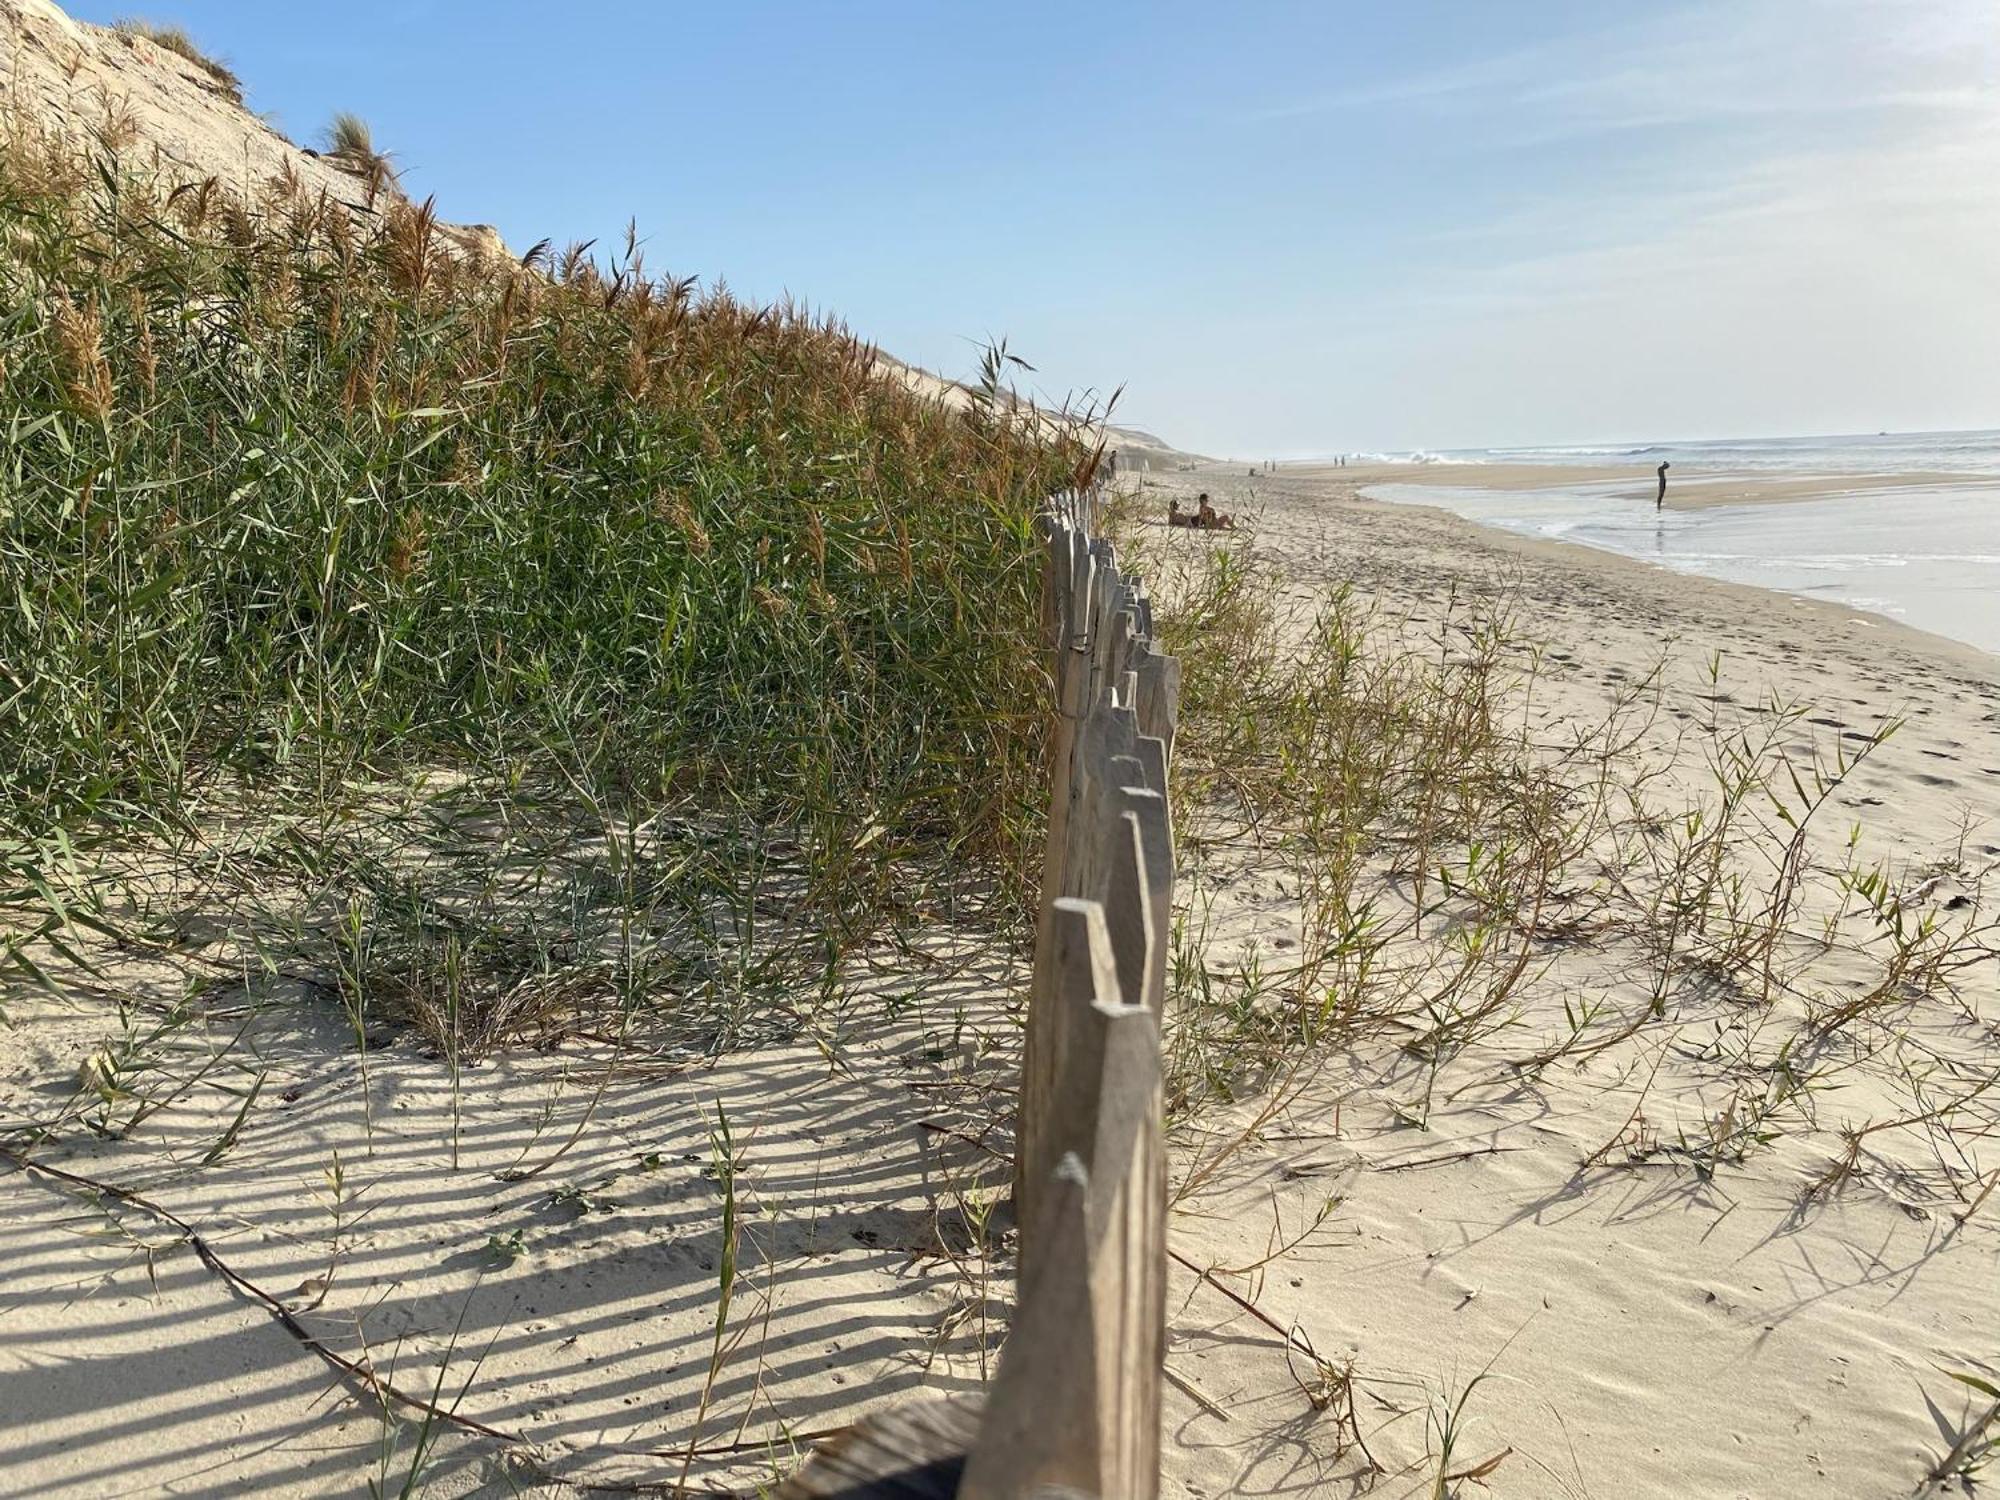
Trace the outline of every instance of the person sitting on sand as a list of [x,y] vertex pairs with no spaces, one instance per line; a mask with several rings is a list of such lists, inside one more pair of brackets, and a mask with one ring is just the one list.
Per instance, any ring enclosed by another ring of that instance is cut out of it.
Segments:
[[1198,497],[1198,508],[1195,524],[1202,529],[1215,529],[1217,522],[1217,514],[1210,501],[1209,495],[1205,492],[1201,492]]
[[1189,523],[1189,518],[1182,513],[1178,498],[1171,499],[1167,520],[1170,527],[1186,527]]
[[1667,485],[1667,471],[1670,466],[1669,462],[1663,460],[1657,467],[1658,486],[1656,497],[1656,512],[1662,509]]

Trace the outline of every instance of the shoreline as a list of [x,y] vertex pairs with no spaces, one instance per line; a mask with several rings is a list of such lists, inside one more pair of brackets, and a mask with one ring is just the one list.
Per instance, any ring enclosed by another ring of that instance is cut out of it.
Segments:
[[[1550,474],[1593,474],[1599,470],[1493,464],[1319,464],[1259,472],[1253,479],[1237,464],[1206,464],[1180,472],[1136,476],[1147,490],[1190,498],[1200,490],[1211,490],[1219,511],[1256,517],[1268,502],[1351,505],[1389,516],[1421,516],[1459,531],[1469,544],[1518,558],[1593,570],[1621,579],[1672,585],[1675,599],[1737,614],[1745,603],[1759,610],[1779,610],[1845,636],[1860,627],[1878,644],[1891,644],[1978,679],[1987,688],[2000,688],[2000,654],[1869,608],[1681,570],[1583,542],[1522,534],[1463,516],[1445,504],[1375,498],[1363,491],[1381,484],[1498,490],[1540,488]],[[1809,500],[1843,492],[1823,485],[1831,476],[1794,476],[1801,488],[1822,487],[1790,498]],[[1915,488],[1924,475],[1883,476],[1879,488]],[[1498,476],[1499,482],[1472,483],[1474,476]]]
[[[1261,478],[1363,487],[1386,484],[1431,488],[1506,491],[1600,489],[1606,499],[1651,503],[1656,484],[1651,472],[1612,466],[1450,463],[1427,464],[1303,465],[1259,473]],[[1902,471],[1890,473],[1761,473],[1736,469],[1676,465],[1669,473],[1666,510],[1700,510],[1723,506],[1784,504],[1868,493],[1922,491],[1945,487],[2000,488],[2000,476],[1936,471]]]
[[1842,631],[1862,627],[1878,632],[1877,640],[1930,656],[1943,665],[1984,678],[1987,685],[2000,689],[2000,653],[1907,622],[1892,615],[1835,600],[1816,598],[1779,589],[1676,570],[1663,564],[1579,541],[1530,536],[1467,518],[1441,504],[1378,499],[1356,489],[1341,497],[1349,503],[1392,511],[1419,512],[1463,528],[1486,546],[1525,558],[1586,564],[1622,574],[1673,582],[1681,593],[1712,597],[1718,608],[1733,599],[1754,599],[1791,610],[1802,622],[1815,620],[1829,630]]
[[[1524,547],[1551,546],[1635,565],[1682,582],[1738,589],[1835,612],[1828,621],[1865,620],[1880,628],[1907,631],[1951,649],[1973,652],[1986,671],[2000,664],[2000,621],[1990,604],[1995,592],[1981,571],[1996,561],[1962,492],[1968,488],[2000,500],[2000,480],[1967,478],[1940,485],[1921,473],[1877,476],[1877,483],[1856,486],[1847,476],[1791,475],[1752,480],[1745,499],[1674,500],[1672,487],[1663,517],[1643,502],[1626,512],[1622,495],[1587,477],[1566,487],[1548,482],[1552,471],[1456,466],[1441,481],[1371,467],[1352,477],[1339,469],[1300,478],[1326,496],[1450,516],[1487,539],[1505,538]],[[1773,534],[1784,522],[1759,512],[1776,505],[1802,507],[1797,541]],[[1527,513],[1488,517],[1479,510],[1510,493],[1521,495]],[[1910,536],[1932,536],[1931,551],[1903,551],[1903,534],[1884,531],[1907,526]],[[1843,505],[1870,493],[1885,497],[1885,505]],[[1466,507],[1452,503],[1454,491],[1468,495]],[[1906,512],[1890,510],[1903,496]]]

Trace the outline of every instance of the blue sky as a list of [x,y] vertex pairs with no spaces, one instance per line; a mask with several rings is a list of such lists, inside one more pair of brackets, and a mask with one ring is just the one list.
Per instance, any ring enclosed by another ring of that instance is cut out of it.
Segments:
[[[144,14],[180,24],[242,73],[253,105],[309,145],[335,110],[355,110],[447,218],[494,223],[517,250],[543,238],[616,240],[635,217],[654,269],[697,274],[762,299],[788,292],[828,309],[900,357],[963,376],[985,335],[1006,335],[1046,392],[1127,387],[1120,414],[1182,446],[1238,456],[2000,425],[2000,11],[1991,0],[1726,0],[1575,4],[1445,0],[1304,4],[955,4],[955,0],[689,4],[486,0],[158,0]],[[73,2],[71,13],[103,23],[136,7]]]

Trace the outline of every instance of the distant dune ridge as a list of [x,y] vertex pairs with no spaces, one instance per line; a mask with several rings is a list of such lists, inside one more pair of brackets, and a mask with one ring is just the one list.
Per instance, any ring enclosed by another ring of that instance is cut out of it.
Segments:
[[[146,161],[149,152],[165,176],[196,182],[211,177],[248,197],[275,181],[297,180],[309,194],[323,193],[362,220],[375,220],[385,206],[382,197],[405,198],[404,188],[391,176],[372,187],[365,170],[289,139],[232,95],[232,89],[198,63],[142,35],[74,20],[49,0],[0,0],[0,86],[17,109],[76,140],[113,145],[130,161]],[[969,386],[878,351],[882,372],[918,393],[957,407],[973,399]],[[1135,428],[1104,427],[1106,448],[1162,468],[1185,459],[1164,440]],[[512,256],[496,228],[489,224],[440,221],[436,230],[446,244],[469,256]]]
[[[0,0],[0,86],[18,111],[76,140],[102,142],[137,164],[151,154],[164,175],[194,182],[214,176],[223,186],[253,197],[271,182],[292,176],[310,193],[322,192],[360,218],[378,217],[382,195],[403,196],[392,178],[371,195],[367,178],[353,167],[289,140],[231,96],[229,88],[195,62],[140,35],[75,21],[48,0]],[[463,253],[505,255],[509,251],[492,225],[440,223],[437,232]]]
[[[1185,463],[1201,461],[1199,456],[1176,449],[1164,439],[1144,430],[1123,425],[1107,424],[1100,427],[1107,452],[1116,454],[1121,463],[1129,467],[1171,469]],[[943,401],[948,405],[960,406],[973,400],[973,389],[962,382],[952,380],[878,350],[881,368],[919,394]]]

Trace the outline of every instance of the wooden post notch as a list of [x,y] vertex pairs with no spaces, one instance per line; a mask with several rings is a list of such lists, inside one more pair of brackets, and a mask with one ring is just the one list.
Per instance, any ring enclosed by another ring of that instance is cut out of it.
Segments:
[[1054,930],[1063,1009],[1055,1138],[1065,1146],[1024,1229],[1038,1248],[1032,1265],[1024,1267],[1019,1305],[957,1500],[1023,1500],[1052,1488],[1110,1500],[1157,1500],[1164,1323],[1166,1185],[1161,1122],[1162,1083],[1157,1018],[1147,1008],[1120,1002],[1118,965],[1100,905],[1066,897],[1058,902]]

